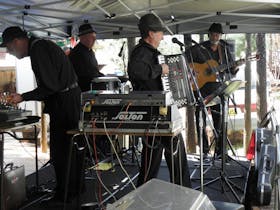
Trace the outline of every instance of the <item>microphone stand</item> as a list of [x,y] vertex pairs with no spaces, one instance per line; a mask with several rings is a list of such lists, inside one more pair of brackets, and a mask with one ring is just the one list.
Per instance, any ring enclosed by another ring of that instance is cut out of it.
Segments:
[[230,69],[230,63],[234,62],[233,61],[232,57],[229,57],[228,52],[229,54],[228,48],[229,44],[225,41],[221,39],[219,42],[219,43],[224,49],[225,58],[226,66],[227,71],[225,71],[227,75],[225,77],[225,81],[230,80],[232,79],[232,75]]
[[[232,62],[232,58],[230,62],[230,60],[228,54],[227,46],[228,46],[227,42],[223,40],[220,40],[219,43],[224,48],[225,60],[227,68],[226,74],[229,75],[224,77],[225,79],[225,81],[231,80],[232,79],[229,63]],[[232,152],[232,153],[235,157],[237,156],[230,141],[228,137],[226,137],[227,141],[228,144]],[[228,107],[229,99],[231,99],[232,103],[233,103],[235,108],[235,113],[236,111],[236,104],[233,98],[229,96],[228,97],[227,105]],[[228,157],[230,157],[227,154],[225,155]],[[222,125],[223,126],[224,126],[223,122]],[[227,133],[227,128],[226,131]],[[233,160],[232,157],[231,159]],[[222,60],[221,62],[223,62]],[[226,153],[226,150],[225,151]]]
[[[220,44],[224,47],[225,58],[227,69],[228,77],[225,78],[229,80],[231,80],[232,79],[229,63],[232,62],[232,58],[230,62],[230,60],[228,54],[227,46],[228,46],[227,42],[223,40],[220,40]],[[235,157],[237,156],[230,141],[228,137],[226,137],[227,142],[232,152],[232,153]],[[229,100],[231,100],[233,104],[235,109],[235,113],[237,112],[236,109],[236,104],[234,98],[234,97],[232,97],[228,96],[227,105],[228,107]],[[227,153],[226,155],[227,157],[234,161],[235,161],[242,166],[243,166],[243,165],[239,163],[235,160],[231,158]],[[224,126],[224,124],[221,125]],[[227,133],[227,128],[226,131]],[[233,95],[234,96],[234,92]]]
[[124,53],[122,55],[122,59],[124,71],[124,76],[127,76],[126,65]]
[[124,49],[125,41],[124,41],[121,48],[119,53],[118,54],[119,57],[121,57],[123,66],[123,71],[124,69],[123,73],[124,71],[124,76],[127,76],[126,66],[124,52],[123,53]]
[[[218,138],[218,135],[208,115],[205,103],[202,96],[198,86],[197,81],[193,73],[194,72],[189,69],[191,69],[188,65],[188,70],[189,70],[188,74],[190,75],[193,82],[193,84],[195,88],[195,90],[198,96],[196,105],[199,109],[199,135],[200,155],[200,187],[197,189],[201,188],[200,189],[202,193],[204,190],[204,174],[211,168],[209,168],[204,172],[203,165],[204,167],[203,158],[203,133],[204,127],[203,112],[207,118],[210,124],[210,126],[213,131],[215,138]],[[195,179],[193,177],[196,171],[196,168],[191,175],[190,177],[191,179]],[[193,57],[191,51],[190,52],[190,57],[193,64]]]
[[[196,105],[198,108],[199,106],[199,137],[200,155],[200,191],[203,192],[204,190],[204,181],[203,162],[203,131],[204,123],[202,115],[202,111],[207,112],[202,96],[199,90],[197,82],[195,76],[194,76],[192,71],[189,70],[189,74],[191,75],[191,80],[192,78],[193,83],[198,94],[198,99]],[[189,178],[191,179],[195,172],[195,169]],[[188,69],[190,69],[189,67]]]
[[[203,192],[204,190],[204,186],[203,179],[204,181],[203,175],[204,177],[203,168],[203,123],[202,114],[203,110],[206,114],[207,112],[207,110],[202,96],[199,90],[199,88],[195,77],[188,63],[189,62],[186,62],[187,68],[187,75],[190,75],[190,78],[188,76],[189,84],[191,84],[190,79],[193,81],[193,84],[199,96],[196,103],[195,99],[196,101],[195,97],[193,98],[194,102],[195,105],[199,107],[199,122],[200,144],[199,142],[200,146],[200,191]],[[183,44],[175,43],[177,44],[181,45],[180,46],[181,51],[183,52]],[[192,179],[193,174],[195,173],[196,169],[195,169],[193,173],[190,175],[190,179]],[[190,53],[191,60],[193,60],[192,58],[192,54]]]
[[[201,49],[205,50],[211,59],[213,59],[211,55],[207,49],[205,47],[193,40],[190,41],[195,44],[194,46],[198,47],[198,51],[201,56],[209,68],[213,72],[217,72],[216,68],[209,65],[208,61],[207,63],[207,59],[204,54],[205,53],[202,53]],[[216,130],[216,129],[213,124],[208,115],[208,112],[206,108],[205,104],[203,104],[203,108],[205,115],[206,116],[212,130],[214,134],[214,140],[216,140],[216,143],[219,136]],[[200,101],[203,101],[203,97],[199,89],[198,84],[196,87],[196,92],[197,90],[198,97]],[[193,57],[190,49],[190,54],[191,62],[194,63],[193,61]],[[220,83],[222,83],[220,78],[218,74],[217,77]],[[193,79],[193,81],[196,81],[196,79]],[[211,144],[209,149],[211,148],[212,144]],[[214,96],[213,100],[215,98]],[[196,83],[198,82],[193,82]]]
[[184,46],[180,45],[180,49],[182,53],[184,50],[183,51],[183,47]]
[[[228,50],[228,43],[226,41],[222,40],[222,44],[224,47],[225,54],[226,60],[227,69],[228,73],[228,79],[231,80],[232,78],[231,72],[229,67],[229,63],[232,62],[233,61],[231,58],[231,61],[229,59],[228,52],[227,48]],[[230,148],[232,152],[235,157],[237,156],[230,141],[227,136],[227,141]],[[233,92],[233,97],[228,96],[230,97],[228,98],[232,101],[233,105],[234,103],[235,113],[237,113],[236,106],[237,106],[234,99],[234,94]],[[231,159],[233,160],[232,157]]]

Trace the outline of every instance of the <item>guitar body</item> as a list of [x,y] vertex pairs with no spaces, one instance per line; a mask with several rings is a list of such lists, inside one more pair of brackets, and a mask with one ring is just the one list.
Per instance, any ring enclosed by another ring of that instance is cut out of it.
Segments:
[[[219,66],[218,62],[212,59],[213,60],[208,60],[207,62],[200,64],[201,63],[196,63],[190,64],[190,66],[193,70],[195,74],[196,79],[199,89],[204,86],[207,82],[215,82],[217,77],[215,72],[212,72],[211,68],[212,66],[214,71],[215,69],[215,68]],[[194,84],[193,87],[194,89]]]
[[[195,75],[198,86],[199,89],[203,87],[207,82],[215,82],[217,78],[217,74],[215,73],[220,73],[227,69],[228,68],[234,68],[242,64],[247,60],[247,61],[251,61],[256,59],[259,60],[261,55],[257,54],[255,56],[251,56],[246,59],[242,59],[228,63],[229,64],[223,64],[219,65],[217,61],[212,59],[208,60],[204,63],[200,64],[201,63],[191,63],[190,66],[193,71]],[[194,90],[195,88],[194,83],[192,86]],[[237,72],[236,70],[235,73]]]

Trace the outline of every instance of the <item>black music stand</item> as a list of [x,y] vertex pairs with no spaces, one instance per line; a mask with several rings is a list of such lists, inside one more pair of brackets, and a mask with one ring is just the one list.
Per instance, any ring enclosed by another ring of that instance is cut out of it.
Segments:
[[[205,107],[210,107],[214,105],[222,103],[221,101],[222,97],[220,96],[223,96],[225,92],[225,90],[228,94],[229,95],[237,89],[238,89],[239,85],[238,87],[234,87],[236,86],[240,83],[236,81],[234,81],[234,85],[233,83],[229,88],[228,82],[230,81],[228,81],[220,84],[222,85],[211,94],[204,98],[204,103]],[[226,136],[227,143],[229,146],[234,156],[236,156],[232,145],[229,139]],[[211,126],[214,131],[214,135],[216,140],[216,144],[218,143],[216,139],[220,136],[216,133],[215,134],[215,130],[214,126],[211,125]],[[210,147],[209,145],[210,150],[212,146],[215,141],[212,141]],[[215,156],[216,152],[215,151],[213,161],[215,160]],[[222,109],[221,112],[223,111]]]
[[[215,154],[212,160],[212,164],[203,172],[203,154],[202,156],[203,151],[202,146],[203,148],[203,136],[202,138],[203,126],[202,111],[204,111],[206,116],[209,119],[207,112],[206,105],[211,106],[211,102],[212,103],[221,95],[223,95],[224,91],[230,94],[228,89],[227,91],[227,86],[223,81],[219,74],[216,74],[218,82],[222,85],[216,91],[207,98],[207,96],[204,100],[200,92],[195,78],[192,72],[191,73],[192,80],[193,82],[196,90],[198,94],[198,105],[200,109],[199,114],[199,118],[200,146],[200,177],[201,183],[200,181],[201,186],[200,186],[202,193],[203,191],[203,173],[205,173],[214,165],[215,161]],[[206,57],[205,57],[204,53],[201,52],[202,49],[206,51],[210,58],[213,59],[211,55],[208,50],[197,43],[195,43],[195,46],[199,48],[199,51],[198,51],[204,60],[207,61]],[[217,140],[219,136],[216,130],[211,121],[212,120],[209,120],[210,124],[210,126],[214,134],[214,140],[216,140],[216,144],[218,142]],[[231,144],[227,137],[226,133],[223,132],[223,140],[225,136],[231,149],[234,155],[236,156],[233,149]],[[218,72],[216,68],[210,65],[206,62],[209,68],[213,73],[217,73]],[[193,61],[193,59],[191,51],[189,51],[190,53],[190,60]],[[226,104],[228,100],[228,95],[226,98]],[[215,141],[213,141],[210,146],[210,149],[214,142]],[[227,116],[227,114],[222,117]],[[226,128],[227,130],[227,126],[226,124]],[[223,130],[224,132],[224,128],[223,126]],[[224,100],[224,98],[221,99]],[[223,102],[222,105],[224,104]]]
[[[209,106],[215,105],[219,102],[220,104],[220,101],[218,101],[220,93],[224,90],[226,86],[223,83],[219,88],[206,98],[203,98],[198,88],[199,87],[197,87],[198,101],[196,106],[199,107],[199,127],[198,131],[199,131],[200,161],[200,187],[194,189],[200,189],[203,193],[203,188],[206,184],[203,184],[204,179],[203,177],[211,168],[214,164],[214,156],[212,159],[211,164],[210,162],[205,164],[203,161],[203,137],[204,121],[202,115],[204,111],[205,115],[210,123],[210,126],[214,134],[214,139],[216,139],[217,140],[219,136],[214,126],[209,118],[206,107]],[[191,179],[197,179],[192,177],[193,175],[196,171],[196,168],[191,175]],[[197,82],[194,79],[194,85],[197,86]],[[208,166],[208,167],[204,172],[204,166]]]
[[225,82],[225,86],[222,88],[223,90],[220,95],[222,106],[222,152],[221,167],[220,176],[204,184],[205,186],[213,183],[220,180],[222,182],[222,190],[225,191],[224,189],[224,185],[223,184],[226,184],[234,196],[238,201],[238,202],[242,203],[242,201],[238,196],[234,188],[241,191],[243,190],[230,181],[230,179],[240,178],[244,177],[242,175],[234,176],[228,176],[225,171],[225,167],[226,159],[228,156],[226,153],[226,143],[228,139],[227,138],[227,132],[228,118],[227,120],[228,114],[228,99],[229,95],[240,87],[244,82],[240,80],[236,80],[234,81],[229,81]]
[[[195,189],[200,189],[203,193],[203,187],[208,185],[203,183],[204,178],[203,177],[215,164],[215,155],[209,163],[204,164],[203,159],[203,122],[202,113],[204,112],[206,117],[207,117],[210,124],[210,126],[214,134],[214,139],[216,142],[219,137],[219,135],[216,130],[212,122],[209,118],[207,110],[207,107],[210,106],[220,103],[219,97],[225,92],[230,92],[227,89],[228,85],[225,83],[220,82],[221,86],[218,88],[211,94],[204,98],[203,97],[199,89],[195,76],[194,76],[192,71],[189,71],[189,75],[191,75],[191,78],[193,82],[193,85],[197,93],[197,101],[196,106],[199,107],[199,127],[200,155],[200,187],[194,188]],[[233,153],[234,154],[235,154],[231,144],[227,138],[230,147]],[[195,173],[196,169],[195,169],[193,173],[191,175],[191,179],[196,179],[197,181],[197,178],[192,178],[193,174]],[[204,172],[204,166],[208,166],[208,167]],[[211,147],[214,142],[214,140],[210,146],[211,149]],[[211,65],[209,67],[212,69]]]

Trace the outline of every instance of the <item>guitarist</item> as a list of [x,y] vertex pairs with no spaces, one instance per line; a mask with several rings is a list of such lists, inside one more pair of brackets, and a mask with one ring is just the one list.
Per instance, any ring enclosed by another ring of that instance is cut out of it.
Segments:
[[[215,90],[221,86],[224,81],[228,80],[237,73],[235,66],[222,72],[217,72],[217,68],[213,67],[213,62],[217,65],[228,64],[234,61],[233,60],[228,48],[228,44],[224,41],[220,39],[223,33],[222,25],[219,23],[213,23],[208,30],[208,34],[209,40],[202,43],[198,45],[195,45],[189,49],[189,52],[186,52],[187,57],[190,64],[193,68],[194,72],[197,70],[194,65],[191,64],[197,63],[199,64],[206,63],[208,72],[209,70],[212,77],[214,76],[214,81],[207,82],[202,86],[198,88],[203,98],[212,94]],[[216,145],[215,152],[217,157],[221,155],[221,141],[222,137],[221,132],[221,106],[222,105],[218,104],[210,107],[214,126],[219,136],[216,140]],[[206,121],[206,116],[203,111],[203,151],[205,156],[207,156],[209,149],[209,145],[207,136],[205,131]],[[196,112],[196,123],[198,138],[199,140],[199,107],[197,107]],[[198,93],[194,87],[195,96],[198,97]],[[212,60],[212,63],[208,62]],[[207,76],[207,74],[204,75]]]

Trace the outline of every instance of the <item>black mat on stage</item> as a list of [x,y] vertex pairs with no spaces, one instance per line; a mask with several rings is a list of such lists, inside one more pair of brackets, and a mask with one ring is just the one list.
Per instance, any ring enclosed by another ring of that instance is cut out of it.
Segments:
[[[218,180],[204,187],[204,191],[208,196],[210,200],[238,203],[239,197],[244,203],[245,195],[250,167],[250,163],[246,161],[237,161],[229,160],[226,164],[225,169],[226,178],[229,178],[230,184],[233,188],[236,195],[232,192],[221,177],[221,160],[215,160],[211,167],[205,165],[204,169],[209,169],[204,176],[204,183],[216,179]],[[120,198],[134,189],[129,182],[121,168],[117,163],[113,168],[105,172],[101,172],[102,181],[112,194],[111,195],[103,189],[102,190],[102,201],[106,206],[106,203],[113,203],[114,201],[113,194],[116,200]],[[92,170],[94,172],[86,172],[86,189],[81,196],[80,203],[86,205],[90,203],[96,203],[100,195],[99,190],[102,185],[98,185],[96,173]],[[37,201],[39,197],[47,193],[29,193],[28,199],[21,209],[36,210],[51,209],[49,210],[63,209],[63,203],[55,204]],[[40,170],[39,176],[40,178],[40,184],[47,188],[54,189],[54,175],[52,166],[50,165]],[[193,188],[200,186],[199,175],[200,177],[199,161],[197,156],[188,157],[189,168],[193,178],[192,183]],[[134,183],[136,183],[138,170],[137,164],[125,164],[125,168],[130,177],[134,179]],[[169,181],[169,172],[165,161],[163,159],[158,177],[158,178],[164,180]],[[35,173],[27,177],[27,189],[30,191],[36,189],[35,184]],[[78,209],[77,206],[78,200],[73,200],[72,202],[68,202],[66,209]],[[239,178],[235,178],[231,179],[232,176],[242,176]],[[30,203],[35,200],[37,202]]]
[[[203,180],[204,188],[204,193],[207,194],[210,200],[221,201],[235,203],[244,203],[247,186],[247,182],[249,177],[250,165],[250,161],[238,161],[230,158],[229,157],[225,163],[224,172],[222,169],[222,160],[217,160],[213,161],[213,160],[204,161],[204,176]],[[194,157],[192,161],[188,160],[191,175],[192,185],[192,189],[200,190],[200,166],[199,162],[198,157]]]

